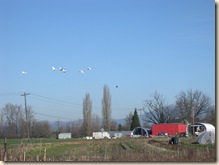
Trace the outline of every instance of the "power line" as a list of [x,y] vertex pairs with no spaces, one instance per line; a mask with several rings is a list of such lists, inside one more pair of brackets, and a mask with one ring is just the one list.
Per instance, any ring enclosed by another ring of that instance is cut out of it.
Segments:
[[0,93],[0,97],[11,96],[16,96],[20,94],[22,92],[13,92],[11,93]]
[[43,96],[41,95],[35,94],[31,94],[34,96],[36,96],[44,99],[51,100],[61,103],[73,105],[82,106],[82,104],[74,103],[65,101],[52,98]]
[[[83,104],[69,102],[61,100],[48,97],[42,96],[43,95],[33,94],[31,92],[31,95],[44,99],[46,99],[42,101],[51,100],[48,102],[54,101],[51,103],[58,103],[70,105],[83,107]],[[97,106],[92,106],[92,108],[98,109],[102,108]],[[38,100],[40,99],[36,98],[34,99],[38,99]]]
[[[74,103],[61,100],[48,97],[47,97],[40,95],[31,93],[31,95],[41,98],[48,100],[51,100],[56,102],[54,103],[58,102],[63,104],[67,104],[77,106],[81,106],[82,108],[83,105],[78,103]],[[118,107],[120,108],[116,107],[111,107],[114,109],[122,110],[123,109],[132,109],[130,107],[128,108]],[[92,108],[96,108],[99,109],[103,107],[98,106],[92,106]],[[44,99],[43,101],[45,101]]]
[[72,105],[59,102],[53,101],[54,100],[49,100],[39,97],[33,96],[29,97],[32,99],[41,101],[49,103],[58,104],[66,106],[78,106],[76,105]]
[[[34,109],[34,111],[45,110],[51,113],[52,112],[53,114],[59,112],[60,112],[60,106],[54,106],[56,107],[52,106],[46,105],[41,105],[35,104],[37,105],[33,105]],[[82,109],[76,108],[66,107],[68,108],[62,108],[62,114],[67,113],[71,113],[73,115],[77,115],[75,114],[79,115],[77,114],[82,114]],[[32,98],[31,96],[30,98]]]
[[35,111],[35,114],[41,115],[49,117],[51,117],[59,119],[63,119],[72,120],[72,119],[64,117],[57,116],[53,115],[44,114],[40,113],[36,113]]
[[[62,104],[70,106],[78,106],[83,107],[83,104],[70,102],[69,101],[65,101],[58,99],[53,98],[44,96],[37,94],[31,93],[30,97],[34,99],[41,100],[47,102],[58,104]],[[112,109],[117,110],[127,110],[134,109],[134,108],[116,107],[112,107]],[[8,96],[20,94],[17,92],[13,92],[15,93],[4,93],[0,94],[0,96]],[[101,111],[102,107],[100,106],[92,106],[93,109],[100,109]]]

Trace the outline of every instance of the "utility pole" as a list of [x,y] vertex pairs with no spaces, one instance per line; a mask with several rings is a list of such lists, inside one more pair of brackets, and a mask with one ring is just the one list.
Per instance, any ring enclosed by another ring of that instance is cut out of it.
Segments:
[[195,136],[195,132],[194,121],[195,112],[194,111],[194,107],[192,107],[193,109],[193,136]]
[[142,120],[142,116],[141,111],[145,109],[143,107],[142,109],[138,109],[139,112],[140,110],[141,122],[140,121],[141,129],[141,134],[143,137],[143,132],[142,128],[143,128]]
[[28,120],[27,109],[26,96],[31,94],[29,93],[27,93],[23,92],[25,93],[20,95],[23,96],[24,96],[25,109],[26,119],[26,123],[27,135],[28,141],[29,139],[29,131]]

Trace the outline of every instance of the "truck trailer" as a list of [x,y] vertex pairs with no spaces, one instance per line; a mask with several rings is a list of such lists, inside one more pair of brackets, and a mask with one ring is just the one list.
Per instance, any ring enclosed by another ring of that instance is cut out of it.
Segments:
[[183,134],[187,134],[188,130],[187,132],[187,125],[185,124],[175,123],[177,124],[173,123],[175,124],[172,123],[168,123],[170,124],[156,124],[152,125],[152,135],[155,136],[162,134],[166,134],[167,133],[169,135]]

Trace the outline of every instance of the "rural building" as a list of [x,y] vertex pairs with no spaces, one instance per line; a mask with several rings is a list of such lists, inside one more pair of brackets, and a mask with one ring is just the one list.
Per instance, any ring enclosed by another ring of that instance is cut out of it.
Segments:
[[138,137],[142,135],[142,136],[146,136],[147,137],[151,134],[151,130],[146,128],[136,127],[138,128],[136,128],[132,131],[117,131],[101,132],[93,132],[93,138],[96,139],[101,139],[105,137],[110,138],[115,138],[130,137]]
[[[118,138],[125,137],[135,137],[144,136],[149,137],[147,136],[151,135],[151,129],[144,128],[140,127],[135,128],[133,131],[110,131],[108,132],[110,137]],[[100,134],[99,136],[101,136]]]
[[110,138],[110,136],[108,132],[93,132],[93,138],[96,139],[103,139],[105,137]]
[[200,144],[214,144],[215,142],[215,133],[214,133],[210,131],[208,131],[204,132],[200,133],[200,134],[197,139],[197,142]]
[[66,139],[71,138],[71,133],[62,133],[58,134],[58,139]]
[[208,123],[203,123],[197,122],[195,123],[193,124],[195,125],[191,124],[189,125],[188,128],[188,132],[192,134],[193,134],[193,126],[194,128],[195,135],[197,135],[197,136],[201,133],[207,131],[209,131],[215,134],[215,127],[212,125]]
[[107,137],[109,139],[113,137],[115,138],[128,137],[132,137],[132,131],[110,131],[108,132],[93,132],[93,138],[96,139],[101,139],[105,137]]
[[151,136],[151,129],[149,129],[141,127],[138,127],[136,128],[132,131],[133,137],[144,136],[149,137],[150,134]]
[[109,131],[110,137],[120,138],[123,137],[131,137],[132,135],[132,131]]
[[187,125],[185,124],[177,124],[179,123],[173,124],[173,123],[171,124],[156,124],[152,125],[152,135],[155,136],[156,136],[161,133],[168,133],[168,135],[172,135],[186,133],[187,135]]

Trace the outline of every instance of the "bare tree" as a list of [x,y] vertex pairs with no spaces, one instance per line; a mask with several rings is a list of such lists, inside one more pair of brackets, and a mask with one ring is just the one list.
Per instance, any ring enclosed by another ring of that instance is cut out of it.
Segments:
[[[32,111],[32,107],[30,106],[27,107],[27,113],[25,113],[25,110],[21,108],[23,107],[20,105],[14,105],[10,103],[8,103],[1,109],[0,118],[0,136],[6,136],[11,138],[29,137],[35,137],[37,136],[36,132],[43,131],[44,129],[49,127],[48,123],[44,122],[40,128],[39,127],[40,122],[36,122],[36,120],[34,116],[34,111]],[[47,130],[47,132],[49,132],[48,129]],[[26,116],[27,114],[27,118]]]
[[203,121],[211,124],[215,126],[216,126],[216,116],[215,105],[211,106],[210,106],[207,111],[206,115],[204,116]]
[[111,131],[118,131],[118,125],[119,125],[115,120],[111,120],[110,126],[111,128],[110,127]]
[[2,110],[3,115],[4,113],[4,117],[2,115],[2,120],[4,120],[3,118],[5,117],[5,126],[4,133],[9,137],[17,137],[21,136],[21,132],[20,130],[22,123],[21,123],[23,120],[22,107],[19,105],[14,105],[8,102]]
[[71,132],[71,128],[72,122],[70,122],[70,121],[66,123],[65,128],[66,133],[67,132]]
[[59,120],[57,120],[56,123],[56,128],[57,126],[56,131],[56,135],[58,138],[58,134],[64,131],[64,127],[61,121]]
[[92,118],[92,132],[96,132],[100,130],[100,117],[97,115],[93,115]]
[[170,120],[168,115],[169,109],[168,111],[168,106],[166,104],[165,100],[162,95],[161,95],[155,91],[151,99],[149,99],[145,100],[145,107],[146,121],[154,124],[163,123],[168,123]]
[[71,130],[72,136],[77,138],[82,137],[83,131],[82,127],[83,129],[83,121],[82,120],[79,120],[72,122],[72,127],[71,125],[72,132]]
[[83,101],[83,125],[84,135],[87,136],[91,136],[92,126],[92,102],[90,98],[90,94],[88,93],[87,93]]
[[130,112],[127,116],[126,114],[125,120],[124,129],[128,131],[130,130],[133,116],[133,112]]
[[110,131],[111,117],[111,97],[109,89],[107,85],[104,85],[103,91],[102,106],[102,111],[103,123],[103,127],[105,131]]
[[176,110],[178,114],[178,117],[182,120],[186,119],[187,120],[192,123],[192,119],[195,118],[199,118],[206,113],[209,106],[211,102],[210,98],[202,92],[198,90],[194,90],[194,91],[191,89],[187,91],[188,92],[183,91],[179,93],[176,97]]
[[0,113],[0,138],[4,137],[3,136],[4,124],[4,118],[3,111],[1,108]]
[[32,127],[31,132],[32,130],[31,135],[34,137],[40,138],[42,137],[46,138],[50,137],[51,133],[51,129],[48,121],[46,120],[44,121],[35,121],[32,123]]
[[[14,137],[23,137],[27,135],[29,131],[27,130],[29,129],[31,129],[32,123],[35,119],[33,113],[30,106],[28,106],[27,111],[27,117],[28,121],[26,121],[24,110],[23,110],[21,105],[14,105],[10,103],[7,103],[3,109],[2,107],[1,116],[1,125],[4,125],[1,130],[2,134],[4,133],[5,136],[16,138]],[[4,124],[3,122],[4,120]],[[28,125],[28,129],[27,128]]]
[[32,110],[32,106],[28,106],[27,109],[27,122],[26,120],[27,124],[27,132],[31,138],[33,135],[31,134],[32,130],[33,124],[36,120],[34,115],[34,111]]
[[17,110],[15,112],[16,129],[16,133],[18,137],[23,137],[24,135],[26,130],[24,129],[27,127],[24,127],[25,122],[24,119],[24,113],[21,106],[16,106]]

